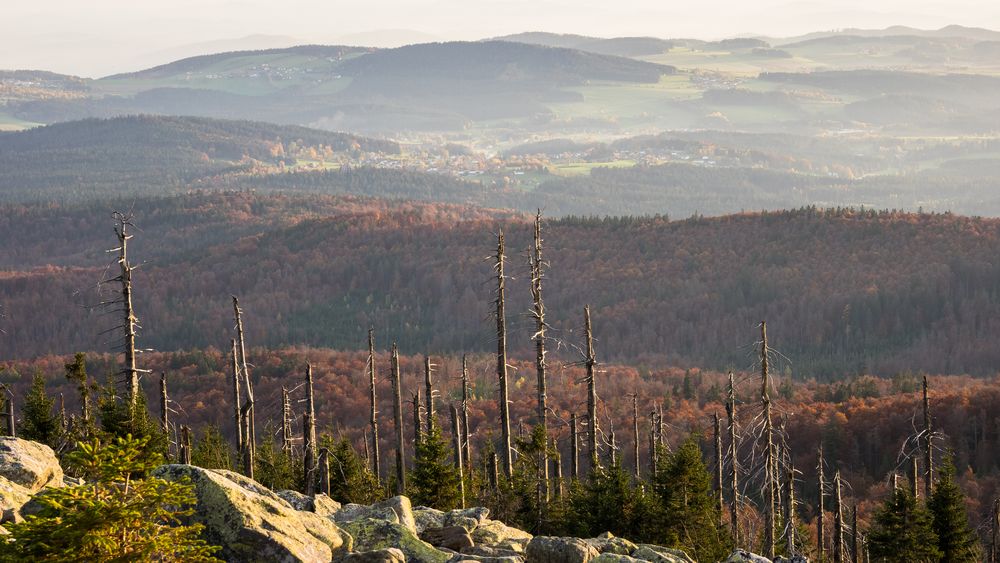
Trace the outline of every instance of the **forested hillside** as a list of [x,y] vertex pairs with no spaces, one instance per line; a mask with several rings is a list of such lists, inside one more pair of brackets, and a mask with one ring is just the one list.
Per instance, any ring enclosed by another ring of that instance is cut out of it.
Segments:
[[[805,209],[798,211],[667,222],[665,218],[561,219],[547,222],[547,302],[556,339],[570,341],[582,322],[582,305],[591,303],[606,359],[723,368],[744,366],[755,323],[768,319],[780,351],[791,359],[788,369],[798,377],[833,377],[855,373],[889,374],[909,369],[938,373],[993,374],[1000,366],[995,318],[1000,318],[1000,273],[993,258],[1000,252],[1000,221],[950,216]],[[226,345],[217,337],[231,324],[227,296],[239,294],[256,322],[247,329],[258,345],[300,344],[352,349],[370,324],[410,349],[438,352],[485,351],[492,345],[488,325],[482,321],[491,301],[488,260],[498,227],[504,227],[512,257],[527,247],[531,232],[526,219],[476,213],[468,208],[403,203],[348,206],[344,213],[331,201],[324,212],[307,212],[292,198],[272,205],[265,196],[191,195],[183,202],[156,200],[138,202],[137,259],[149,260],[136,274],[136,306],[143,321],[145,343],[158,350]],[[2,232],[12,248],[26,248],[22,259],[8,258],[0,289],[9,332],[0,342],[0,356],[14,358],[72,350],[104,349],[98,334],[103,317],[82,307],[101,301],[94,289],[107,263],[99,251],[114,245],[108,224],[77,210],[22,207],[5,222]],[[50,247],[38,241],[39,226],[66,215],[74,217],[76,250]],[[511,258],[510,309],[516,316],[528,309],[527,266],[521,258]],[[264,220],[254,216],[268,210],[297,217],[291,221]],[[187,208],[210,220],[205,224],[181,218]],[[527,353],[527,336],[512,341],[516,351]],[[42,268],[48,261],[63,267]]]

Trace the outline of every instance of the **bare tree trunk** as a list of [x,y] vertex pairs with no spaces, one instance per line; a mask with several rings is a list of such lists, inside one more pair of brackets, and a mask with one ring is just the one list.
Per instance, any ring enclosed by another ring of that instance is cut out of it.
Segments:
[[915,500],[919,498],[919,475],[918,460],[916,455],[911,456],[911,473],[910,477],[911,493]]
[[789,464],[786,476],[785,515],[785,532],[786,554],[789,558],[794,557],[797,553],[795,542],[796,525],[795,522],[795,511],[796,509],[794,491],[794,470],[793,465]]
[[768,505],[766,510],[765,552],[770,559],[775,559],[776,504],[777,498],[775,469],[776,465],[776,457],[773,426],[769,393],[770,382],[769,377],[769,353],[766,329],[766,322],[761,322],[761,349],[760,353],[761,369],[761,401],[763,406],[765,439],[766,443],[765,460],[766,497]]
[[489,476],[490,485],[492,490],[497,490],[499,485],[499,460],[496,452],[492,452],[490,457]]
[[[543,444],[548,444],[546,374],[546,353],[545,346],[546,330],[545,311],[542,290],[543,271],[541,227],[541,211],[537,210],[534,226],[534,238],[533,251],[530,258],[531,274],[531,292],[533,300],[533,316],[536,322],[536,331],[533,337],[535,341],[536,355],[537,390],[537,422],[542,430]],[[547,453],[547,448],[543,446],[539,458],[539,500],[547,503],[549,499],[549,473]]]
[[330,495],[330,475],[329,452],[328,448],[321,448],[319,451],[319,461],[318,465],[319,477],[319,492],[328,496]]
[[290,397],[287,388],[283,386],[282,389],[282,451],[286,458],[291,459],[292,455],[292,421]]
[[463,458],[466,466],[470,472],[472,467],[471,446],[469,422],[468,410],[469,394],[469,384],[467,358],[463,353],[462,364],[462,398],[461,409]]
[[64,395],[60,391],[59,396],[59,405],[60,403],[59,414],[60,428],[63,433],[67,432],[69,425],[69,421],[65,407],[64,399]]
[[925,480],[924,484],[925,496],[928,500],[931,496],[933,484],[933,474],[934,470],[933,459],[932,428],[931,423],[930,406],[928,392],[928,382],[926,374],[923,378],[923,406],[924,428]]
[[306,370],[306,407],[310,423],[308,428],[311,458],[315,461],[317,458],[317,450],[316,417],[315,410],[313,376],[311,364],[307,363]]
[[639,443],[640,439],[639,432],[639,427],[637,401],[637,394],[633,393],[633,453],[635,465],[634,466],[634,478],[637,483],[641,479],[640,469],[640,448]]
[[738,459],[738,448],[736,422],[736,404],[734,378],[733,373],[729,371],[729,381],[727,402],[726,407],[727,411],[730,449],[731,473],[730,478],[731,482],[732,496],[730,511],[730,526],[735,545],[739,546],[740,539],[738,521],[739,490],[738,485],[738,474],[739,470]]
[[133,237],[127,233],[127,229],[131,224],[129,218],[116,211],[115,216],[117,224],[115,231],[119,244],[119,252],[118,261],[120,268],[121,275],[117,278],[121,286],[121,300],[123,317],[124,343],[124,371],[128,387],[128,396],[133,414],[136,406],[140,390],[139,383],[139,372],[136,359],[136,332],[138,320],[134,312],[132,296],[132,273],[134,269],[128,261],[128,241]]
[[554,476],[553,491],[553,495],[556,500],[562,499],[563,493],[563,478],[561,458],[557,445],[556,439],[552,437],[551,447],[554,453],[551,459],[552,473]]
[[851,559],[852,563],[860,563],[859,543],[858,516],[858,509],[856,501],[852,509],[851,536]]
[[822,445],[819,446],[818,453],[818,464],[817,471],[818,487],[817,510],[817,539],[818,561],[822,562],[825,557],[825,549],[826,545],[825,538],[825,493],[824,460]]
[[512,468],[513,462],[511,441],[507,370],[507,350],[506,343],[507,337],[505,315],[505,276],[504,272],[505,252],[504,236],[501,228],[499,232],[495,268],[497,276],[496,320],[497,324],[497,372],[499,384],[499,408],[500,412],[502,451],[505,476],[509,481],[512,477]]
[[425,398],[426,406],[425,410],[426,424],[426,432],[429,436],[433,431],[436,420],[436,415],[434,401],[434,394],[432,380],[432,367],[429,356],[424,355],[424,376],[426,393]]
[[6,423],[7,436],[12,437],[16,437],[15,414],[14,396],[12,391],[9,386],[4,385],[3,387],[5,396],[5,409],[4,416]]
[[167,381],[165,372],[161,372],[160,383],[160,423],[161,429],[167,438],[167,456],[170,457],[171,453],[171,446],[168,409]]
[[180,464],[191,465],[191,447],[190,430],[188,426],[182,424],[181,429],[181,438],[179,448],[179,460]]
[[237,445],[236,450],[238,455],[242,456],[242,452],[244,447],[243,432],[244,424],[241,409],[242,403],[240,391],[240,383],[239,379],[240,375],[239,358],[236,339],[231,339],[232,354],[231,373],[231,381],[233,393],[234,420]]
[[368,334],[368,369],[370,389],[370,422],[372,437],[372,458],[371,463],[372,471],[378,481],[381,479],[381,464],[379,446],[379,439],[377,413],[376,377],[375,360],[374,329],[370,328]]
[[571,461],[571,471],[570,475],[573,480],[579,480],[579,442],[577,424],[577,415],[573,413],[570,420]]
[[452,434],[454,454],[454,461],[458,474],[458,480],[461,504],[461,508],[465,509],[465,491],[463,469],[461,434],[458,409],[453,405],[451,405],[451,412]]
[[585,363],[586,369],[586,381],[588,389],[587,405],[588,409],[588,445],[590,460],[590,474],[594,476],[600,467],[600,463],[597,438],[598,434],[597,402],[596,385],[596,376],[595,372],[596,360],[593,343],[590,309],[588,304],[584,310],[584,322],[586,353]]
[[366,467],[370,467],[371,463],[371,456],[369,440],[369,436],[368,429],[365,429],[363,434],[364,454],[365,463]]
[[[237,296],[232,296],[237,332],[237,350],[239,354],[240,371],[244,378],[243,382],[246,394],[246,400],[241,411],[244,423],[244,434],[243,438],[244,448],[250,450],[248,458],[252,460],[255,456],[256,441],[255,422],[255,407],[252,383],[246,358],[246,352],[244,327],[242,319],[242,313]],[[248,476],[252,478],[253,468],[251,462]]]
[[399,364],[398,349],[394,341],[391,352],[390,373],[393,392],[393,414],[396,437],[395,459],[396,479],[396,495],[405,495],[406,484],[404,458],[404,434],[401,395],[401,381]]
[[839,470],[835,472],[834,481],[834,538],[833,553],[834,563],[844,563],[843,550],[844,543],[843,528],[842,495],[841,497],[841,479]]
[[655,477],[658,467],[658,463],[657,432],[658,428],[657,413],[655,409],[650,412],[650,429],[649,442],[650,464],[650,475]]
[[304,494],[311,496],[315,495],[316,489],[316,464],[314,451],[315,445],[313,442],[311,434],[314,428],[311,413],[307,412],[303,414],[303,436],[304,446],[303,451],[304,489]]
[[717,510],[721,518],[724,513],[723,486],[723,465],[722,442],[720,418],[716,411],[713,415],[715,467],[715,477],[714,482]]
[[610,431],[610,465],[613,467],[618,464],[617,453],[618,449],[617,445],[616,438],[613,425]]

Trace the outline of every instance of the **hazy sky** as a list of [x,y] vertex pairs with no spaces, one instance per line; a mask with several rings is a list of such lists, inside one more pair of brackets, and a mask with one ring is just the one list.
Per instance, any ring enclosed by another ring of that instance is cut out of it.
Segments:
[[[305,42],[331,43],[343,39],[388,45],[403,39],[475,39],[523,31],[546,31],[604,36],[636,35],[713,38],[749,33],[782,36],[848,27],[879,28],[897,24],[934,29],[953,24],[1000,29],[1000,2],[987,0],[674,0],[172,0],[0,0],[0,68],[34,68],[90,76],[137,69],[187,55],[245,45],[227,42],[205,45],[201,43],[260,35],[273,36],[246,45],[263,47]],[[379,30],[405,30],[419,34],[368,34]]]

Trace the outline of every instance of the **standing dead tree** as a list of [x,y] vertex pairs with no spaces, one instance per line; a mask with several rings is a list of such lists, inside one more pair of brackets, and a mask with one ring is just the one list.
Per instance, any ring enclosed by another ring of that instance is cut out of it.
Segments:
[[318,454],[317,449],[318,446],[316,428],[316,416],[314,396],[314,382],[311,364],[306,364],[306,379],[305,383],[306,401],[306,410],[309,417],[309,424],[305,429],[308,433],[308,447],[306,447],[309,455],[308,459],[315,463]]
[[844,563],[844,534],[841,488],[841,482],[840,471],[835,471],[834,482],[834,526],[833,549],[833,557],[834,563]]
[[585,353],[586,381],[588,392],[587,404],[588,412],[588,443],[590,462],[590,475],[596,474],[600,467],[598,444],[597,396],[596,391],[596,358],[594,350],[590,309],[589,305],[584,308]]
[[714,444],[715,464],[715,475],[714,483],[717,509],[721,518],[724,513],[723,484],[723,462],[722,441],[720,417],[716,411],[713,415]]
[[433,384],[432,379],[432,365],[428,355],[424,355],[424,374],[425,390],[426,394],[425,399],[426,405],[425,409],[426,423],[426,434],[429,435],[433,432],[436,419]]
[[303,440],[304,444],[303,451],[304,460],[303,471],[305,494],[311,496],[315,495],[316,489],[316,464],[314,452],[315,445],[311,438],[311,433],[314,427],[313,419],[308,411],[303,414]]
[[398,496],[405,493],[406,484],[404,458],[404,434],[401,395],[401,383],[398,350],[396,343],[394,342],[391,350],[390,373],[393,395],[393,415],[395,430],[396,445],[395,452],[395,491]]
[[923,399],[924,439],[923,443],[924,447],[925,465],[924,481],[925,497],[930,500],[933,486],[933,477],[934,469],[932,432],[930,406],[928,391],[928,383],[927,376],[923,375]]
[[777,459],[774,440],[774,431],[772,417],[772,407],[769,392],[770,385],[769,372],[769,352],[766,328],[766,322],[762,321],[759,326],[761,331],[760,357],[761,373],[761,399],[764,420],[766,499],[767,505],[765,514],[766,522],[764,551],[770,559],[774,560],[776,544],[775,537],[778,493],[777,488]]
[[381,473],[381,468],[377,414],[376,376],[375,359],[374,328],[369,328],[368,335],[368,357],[367,366],[369,379],[370,421],[372,446],[371,451],[372,458],[371,463],[371,468],[376,480],[380,479]]
[[191,443],[190,428],[185,425],[181,425],[181,443],[179,449],[180,464],[191,465],[192,446]]
[[6,436],[12,437],[16,437],[15,414],[14,394],[9,386],[4,384],[2,388],[4,395],[4,406],[3,417],[5,421],[5,426]]
[[171,446],[169,420],[167,384],[166,373],[161,371],[160,384],[160,422],[161,430],[167,438],[167,456],[169,459],[171,452]]
[[468,367],[466,355],[463,354],[462,361],[462,393],[461,414],[463,458],[465,464],[470,472],[472,467],[471,446],[468,409],[469,407],[469,388]]
[[237,335],[237,350],[239,358],[239,368],[243,378],[243,384],[246,394],[246,400],[240,411],[243,430],[243,446],[244,472],[247,477],[253,478],[255,451],[256,443],[254,398],[252,382],[247,364],[244,326],[242,318],[242,311],[236,296],[232,296],[234,313]]
[[414,433],[414,445],[418,444],[421,440],[422,435],[423,421],[421,401],[421,392],[419,387],[412,396]]
[[292,420],[290,396],[287,388],[283,386],[282,389],[282,430],[281,434],[282,442],[281,446],[283,454],[290,460],[292,456]]
[[739,545],[740,538],[738,520],[739,491],[738,484],[739,467],[738,458],[738,447],[736,421],[736,403],[734,379],[733,373],[729,371],[728,397],[726,405],[729,435],[729,452],[731,472],[730,476],[732,495],[730,510],[730,521],[731,531],[735,544]]
[[563,478],[561,457],[555,436],[551,440],[551,449],[553,453],[551,460],[553,479],[553,495],[557,500],[563,497]]
[[797,554],[796,549],[795,536],[796,532],[795,513],[796,508],[794,490],[794,480],[795,476],[794,467],[789,463],[786,475],[785,514],[785,544],[786,554],[789,558],[793,557]]
[[510,421],[508,389],[507,336],[505,312],[505,286],[506,278],[504,270],[505,254],[504,232],[500,228],[494,267],[496,272],[497,294],[495,305],[497,348],[497,372],[499,387],[499,406],[501,421],[501,431],[502,451],[505,475],[508,480],[512,479],[513,461],[510,428]]
[[463,471],[463,461],[462,454],[461,435],[458,409],[455,405],[451,405],[451,412],[452,434],[454,454],[454,463],[458,473],[458,480],[460,496],[461,508],[465,509],[465,491]]
[[236,441],[237,445],[236,450],[239,455],[244,449],[243,420],[241,408],[240,377],[239,357],[236,339],[231,339],[232,356],[231,367],[231,383],[233,394],[234,420]]
[[319,492],[329,496],[331,491],[330,480],[330,473],[329,452],[329,448],[321,448],[319,451],[318,463],[319,483]]
[[118,252],[118,264],[120,268],[120,275],[108,281],[117,281],[120,285],[120,300],[116,302],[121,305],[123,317],[120,327],[123,331],[124,341],[123,345],[124,361],[123,373],[127,386],[127,395],[131,410],[135,410],[140,390],[139,383],[140,371],[137,367],[136,333],[138,326],[138,319],[135,314],[133,304],[132,274],[135,269],[129,262],[128,251],[128,241],[132,239],[132,235],[128,234],[128,228],[133,226],[132,217],[116,211],[113,215],[116,222],[115,233],[119,243],[119,247],[108,252]]
[[579,442],[577,422],[577,415],[572,413],[570,421],[571,463],[571,469],[570,476],[572,480],[579,480]]
[[823,562],[825,554],[825,493],[824,458],[822,445],[819,446],[818,453],[817,479],[818,483],[817,512],[816,518],[817,526],[817,544],[818,560]]
[[633,455],[635,464],[634,467],[634,478],[637,482],[641,479],[640,470],[640,448],[639,443],[640,439],[639,432],[638,409],[637,400],[637,393],[633,393]]
[[[541,212],[539,209],[535,217],[533,245],[529,260],[531,275],[531,292],[533,304],[532,315],[534,317],[536,330],[533,338],[535,342],[537,383],[537,424],[540,426],[544,444],[548,444],[547,409],[546,378],[546,350],[545,346],[546,330],[545,311],[542,293],[542,284],[544,263],[542,259]],[[539,499],[548,502],[549,481],[549,474],[547,456],[547,447],[542,447],[539,456]]]
[[655,409],[650,412],[649,454],[650,456],[650,472],[651,476],[656,474],[658,467],[658,461],[657,434],[659,426],[657,418],[658,415]]

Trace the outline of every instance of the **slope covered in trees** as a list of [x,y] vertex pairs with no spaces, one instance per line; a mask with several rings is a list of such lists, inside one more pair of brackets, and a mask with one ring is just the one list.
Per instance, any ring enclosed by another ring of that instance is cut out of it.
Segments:
[[[1000,251],[1000,221],[950,216],[805,209],[799,211],[668,222],[665,218],[561,219],[546,224],[547,255],[553,266],[547,284],[548,318],[562,341],[580,327],[581,305],[589,302],[602,325],[603,348],[608,358],[624,361],[660,361],[720,368],[745,365],[745,334],[761,319],[769,320],[796,375],[829,377],[862,372],[889,373],[909,369],[938,373],[993,374],[1000,366],[996,346],[1000,271],[994,258]],[[136,273],[136,302],[150,346],[162,351],[223,344],[213,339],[229,325],[228,295],[240,294],[248,309],[272,321],[250,327],[253,341],[263,345],[304,344],[352,348],[353,336],[373,324],[379,332],[394,333],[402,346],[441,351],[488,350],[491,336],[481,321],[490,300],[488,255],[493,231],[503,225],[514,257],[530,244],[530,226],[524,218],[502,218],[466,208],[407,203],[362,205],[324,217],[301,210],[293,200],[269,206],[277,213],[302,214],[295,222],[262,220],[252,210],[268,210],[267,196],[190,196],[172,229],[170,212],[155,212],[157,205],[178,206],[174,200],[143,202],[143,211],[152,217],[164,216],[144,248],[169,240],[172,252],[149,252],[150,262]],[[9,319],[32,319],[32,323],[13,322],[0,345],[1,357],[26,357],[72,349],[100,349],[100,341],[86,328],[101,319],[79,308],[100,301],[92,289],[106,265],[100,254],[111,227],[80,219],[76,239],[92,241],[67,254],[30,239],[47,217],[45,207],[28,208],[16,213],[4,227],[13,248],[32,248],[22,261],[8,260],[0,292]],[[527,260],[512,259],[509,311],[528,311]],[[185,206],[214,218],[209,229],[184,217]],[[40,268],[46,254],[63,268]]]

